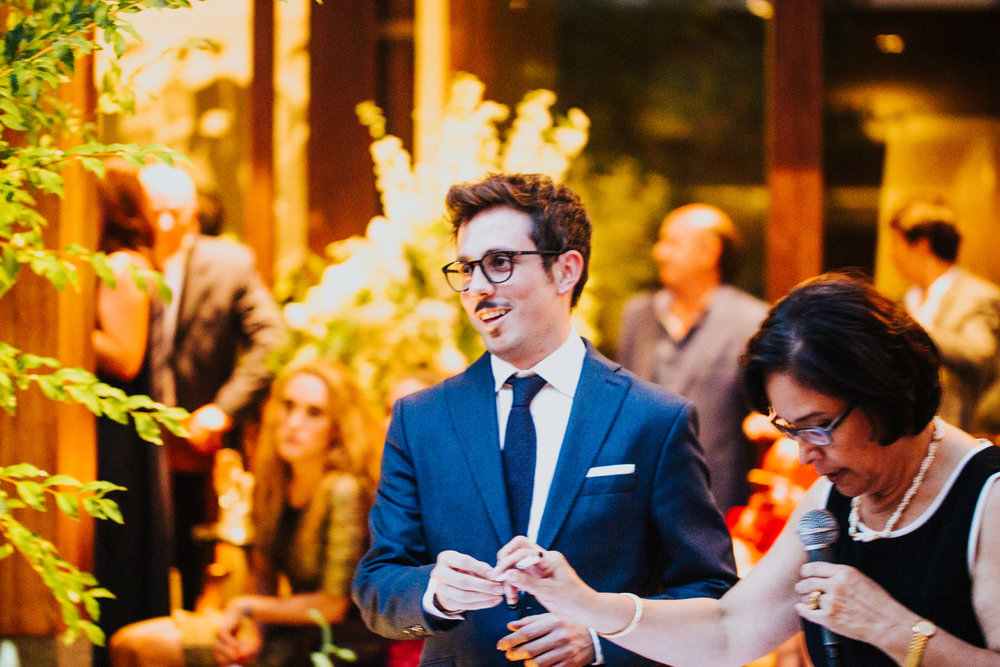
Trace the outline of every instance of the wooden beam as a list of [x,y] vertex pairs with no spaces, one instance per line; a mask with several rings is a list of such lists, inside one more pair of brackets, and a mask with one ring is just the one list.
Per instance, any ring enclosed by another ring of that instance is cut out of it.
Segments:
[[309,135],[307,152],[309,185],[309,248],[320,254],[329,242],[365,232],[369,219],[379,211],[377,192],[374,186],[368,129],[360,124],[354,108],[359,102],[375,99],[377,94],[379,21],[375,2],[327,2],[321,5],[313,4],[310,16],[310,70]]
[[822,134],[823,84],[822,69],[822,4],[820,0],[773,0],[774,14],[768,25],[766,54],[768,75],[767,114],[768,187],[770,196],[770,205],[766,235],[767,297],[772,301],[782,296],[797,283],[821,272],[823,263],[823,201]]
[[254,0],[253,6],[252,55],[252,80],[250,86],[249,120],[250,186],[246,194],[244,234],[245,240],[255,251],[259,272],[266,285],[272,282],[274,267],[274,236],[275,232],[273,156],[274,92],[274,71],[273,64],[274,42],[274,0]]
[[[90,337],[95,319],[93,272],[82,268],[79,291],[68,285],[62,292],[24,266],[16,285],[0,299],[0,339],[26,352],[56,358],[66,366],[94,368]],[[94,417],[82,406],[51,401],[34,386],[17,393],[18,405],[14,417],[0,410],[0,466],[26,461],[52,474],[66,474],[85,482],[96,479],[96,438]],[[57,603],[41,579],[18,554],[0,561],[0,591],[11,604],[0,604],[0,636],[30,635],[54,638],[63,628]],[[64,196],[61,200],[53,195],[38,195],[38,210],[48,221],[44,234],[46,248],[63,248],[73,243],[92,248],[97,247],[97,206],[93,177],[77,164],[69,164],[64,171]],[[71,520],[56,509],[50,502],[48,511],[20,510],[13,515],[31,530],[52,541],[66,560],[83,570],[92,570],[93,521],[82,512],[80,521]],[[93,112],[95,96],[92,84],[92,57],[78,59],[74,80],[59,92],[87,115]]]

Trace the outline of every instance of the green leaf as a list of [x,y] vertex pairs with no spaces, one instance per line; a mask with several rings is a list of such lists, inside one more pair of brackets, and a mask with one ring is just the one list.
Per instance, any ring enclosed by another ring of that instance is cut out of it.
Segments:
[[123,524],[124,522],[119,506],[116,502],[108,498],[100,498],[98,500],[107,518],[119,524]]
[[140,438],[155,444],[162,444],[159,426],[152,416],[147,413],[137,412],[132,415],[135,422],[136,430]]
[[87,170],[97,175],[100,179],[104,177],[106,169],[106,164],[104,160],[98,158],[88,157],[83,157],[81,160],[82,166]]
[[73,494],[61,492],[57,492],[54,494],[57,506],[63,513],[74,519],[79,519],[78,506],[78,497]]
[[155,409],[158,404],[150,397],[145,395],[130,395],[126,401],[126,408],[130,411],[142,409]]
[[125,404],[125,400],[116,396],[112,396],[104,399],[100,402],[103,415],[116,422],[122,424],[128,424],[128,412]]
[[4,467],[0,467],[0,476],[12,478],[16,479],[34,477],[44,476],[48,474],[33,465],[28,463],[19,463]]
[[117,33],[115,33],[113,37],[113,44],[114,50],[116,57],[120,58],[125,53],[126,49],[126,42],[123,36]]
[[13,381],[8,373],[0,370],[0,406],[9,414],[14,415],[16,408],[16,398]]
[[22,481],[15,484],[19,496],[24,503],[30,507],[39,511],[45,511],[45,496],[44,487],[39,483],[32,481]]
[[105,634],[98,625],[86,620],[80,620],[79,625],[90,642],[103,647],[105,640]]
[[98,416],[102,415],[100,401],[98,397],[90,386],[82,385],[74,385],[72,384],[65,387],[67,394],[75,401],[85,406],[89,411]]
[[53,375],[40,375],[34,379],[45,396],[53,400],[60,401],[66,401],[66,393],[59,379]]
[[62,474],[57,474],[49,477],[42,482],[43,485],[49,487],[58,485],[63,486],[69,486],[78,487],[80,486],[80,482],[71,476]]
[[96,377],[88,371],[84,369],[75,367],[64,367],[58,369],[54,374],[60,381],[68,383],[91,384],[96,382]]
[[161,274],[155,273],[153,277],[154,279],[158,295],[164,303],[170,303],[173,298],[172,292],[166,283]]
[[82,493],[91,492],[105,493],[116,490],[126,490],[126,487],[115,484],[111,482],[101,480],[91,481],[80,486],[78,492]]
[[130,263],[127,266],[127,270],[138,288],[144,291],[148,290],[148,282],[145,275],[150,272],[139,270],[134,264]]
[[350,662],[357,661],[357,654],[352,649],[340,647],[333,647],[331,651],[334,655],[334,656]]
[[316,652],[312,652],[310,656],[313,667],[334,667],[333,662],[324,653]]
[[6,544],[0,544],[0,560],[2,560],[9,556],[14,552],[14,546],[8,543]]
[[59,364],[58,360],[48,357],[44,357],[28,353],[21,353],[18,358],[18,368],[23,371],[44,368],[57,368]]
[[66,283],[71,281],[76,282],[75,278],[76,270],[72,265],[62,260],[54,254],[48,252],[36,254],[30,263],[31,269],[37,274],[47,279],[60,291],[65,287]]
[[98,498],[94,497],[82,498],[82,504],[84,511],[91,516],[98,519],[105,519],[107,518],[104,512],[104,509]]

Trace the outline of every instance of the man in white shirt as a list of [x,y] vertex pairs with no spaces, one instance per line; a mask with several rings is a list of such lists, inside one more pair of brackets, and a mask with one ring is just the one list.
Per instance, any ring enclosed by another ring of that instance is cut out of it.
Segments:
[[[452,186],[447,199],[460,258],[443,269],[488,351],[462,374],[396,402],[383,456],[382,475],[371,516],[373,545],[357,569],[353,595],[371,629],[394,638],[426,637],[421,664],[499,665],[530,660],[537,665],[653,664],[550,613],[526,596],[513,609],[504,603],[503,586],[490,577],[498,550],[520,533],[543,547],[562,550],[587,582],[601,590],[630,591],[646,597],[718,597],[736,581],[730,537],[707,489],[704,459],[690,422],[690,406],[681,399],[636,378],[599,354],[573,328],[570,314],[587,278],[591,224],[575,193],[539,175],[495,175],[478,182]],[[541,378],[536,398],[515,405],[513,384],[533,375]],[[509,464],[514,451],[531,453],[526,468]],[[531,438],[525,438],[523,420],[530,421]]]
[[998,377],[1000,346],[1000,287],[970,273],[956,264],[961,237],[953,210],[945,200],[931,197],[911,200],[899,209],[891,220],[891,254],[896,267],[911,286],[904,296],[904,302],[909,312],[932,336],[942,355],[942,399],[939,414],[946,420],[972,433],[1000,434],[1000,383]]

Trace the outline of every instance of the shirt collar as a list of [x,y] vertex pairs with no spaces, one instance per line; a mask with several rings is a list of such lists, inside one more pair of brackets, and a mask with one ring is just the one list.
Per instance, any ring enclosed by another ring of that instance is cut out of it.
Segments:
[[495,392],[499,392],[512,374],[526,375],[532,372],[544,378],[546,382],[565,395],[573,397],[579,381],[586,352],[585,344],[574,326],[565,342],[548,356],[530,369],[524,372],[495,355],[490,355],[495,384]]
[[956,281],[960,271],[956,264],[944,272],[929,285],[926,290],[916,286],[911,287],[904,295],[904,303],[908,310],[917,317],[919,321],[928,321],[934,317],[944,296]]
[[957,266],[952,266],[941,275],[928,287],[927,294],[927,298],[938,300],[947,292],[954,283],[957,278],[959,271]]

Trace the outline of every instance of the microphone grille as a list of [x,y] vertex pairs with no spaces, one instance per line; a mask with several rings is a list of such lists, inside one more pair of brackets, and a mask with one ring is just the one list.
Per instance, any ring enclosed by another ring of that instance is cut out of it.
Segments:
[[839,527],[833,514],[825,509],[815,509],[807,512],[802,515],[797,525],[797,530],[801,541],[806,550],[818,549],[830,546],[839,538]]

